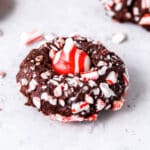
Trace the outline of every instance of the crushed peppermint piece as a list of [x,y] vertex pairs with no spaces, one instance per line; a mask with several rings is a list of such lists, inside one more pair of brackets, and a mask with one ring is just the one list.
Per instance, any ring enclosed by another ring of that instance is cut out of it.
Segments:
[[113,71],[111,71],[106,78],[106,82],[110,85],[115,84],[117,81],[117,76],[115,72]]
[[20,37],[22,42],[26,45],[30,45],[38,41],[43,40],[44,36],[43,38],[42,32],[41,34],[39,31],[33,30],[35,31],[27,32],[23,32]]
[[105,106],[106,105],[104,101],[100,99],[98,99],[96,105],[96,107],[97,111],[101,111]]
[[97,64],[98,67],[105,66],[107,66],[107,63],[105,61],[101,61],[101,59]]
[[78,80],[80,79],[76,78],[68,78],[66,79],[68,82],[68,84],[72,86],[77,87],[78,83]]
[[0,71],[0,79],[4,78],[6,75],[6,73],[2,71]]
[[85,102],[79,102],[77,103],[73,103],[72,106],[72,113],[77,113],[83,111],[83,110],[87,111],[89,108],[89,103]]
[[65,101],[63,99],[59,99],[59,103],[63,108],[65,105]]
[[57,104],[57,100],[53,98],[52,99],[52,95],[51,97],[47,92],[43,92],[41,95],[41,99],[47,101],[52,105],[56,105]]
[[126,39],[127,41],[127,35],[123,33],[116,33],[114,34],[113,34],[112,38],[112,42],[115,44],[119,44],[125,41]]
[[94,95],[99,95],[100,93],[100,92],[99,88],[94,88],[92,91]]
[[69,117],[58,115],[60,114],[53,115],[55,114],[51,114],[50,117],[51,120],[57,120],[63,122],[80,122],[85,120],[86,121],[96,121],[97,119],[97,114],[94,114],[87,118],[84,118],[77,115],[67,116]]
[[81,74],[81,76],[83,81],[87,81],[91,79],[92,80],[97,80],[99,76],[97,71],[94,71],[90,72]]
[[127,72],[123,74],[123,78],[126,85],[126,87],[129,83],[129,77]]
[[56,36],[56,34],[52,33],[50,34],[48,34],[44,35],[44,39],[49,42],[50,41],[52,41]]
[[98,74],[101,76],[105,74],[107,69],[107,66],[103,66],[102,68],[98,70]]
[[49,75],[50,77],[50,72],[48,71],[41,73],[41,78],[44,79],[48,79]]
[[50,84],[58,86],[60,84],[58,82],[52,79],[51,78],[48,82],[48,84]]
[[121,101],[114,101],[113,104],[112,109],[113,111],[117,111],[121,109],[125,102],[125,99],[122,98]]
[[100,88],[102,91],[103,95],[107,98],[112,97],[110,96],[115,96],[115,93],[110,89],[108,84],[106,83],[100,83]]
[[94,102],[94,100],[90,95],[86,94],[85,97],[85,101],[89,103],[89,104],[93,104]]
[[28,85],[28,80],[26,78],[22,78],[21,81],[21,85],[24,86]]
[[64,84],[64,90],[68,90],[68,84]]
[[48,101],[49,101],[50,104],[55,106],[56,104],[57,106],[57,99],[53,99],[51,96]]
[[109,110],[111,108],[111,104],[108,104],[105,108],[105,110]]
[[49,53],[49,56],[52,60],[54,58],[56,54],[56,50],[52,49],[51,49]]
[[41,94],[41,99],[44,100],[48,101],[49,100],[49,96],[47,92],[45,92]]
[[88,84],[90,87],[94,87],[97,86],[96,82],[92,81],[94,80],[90,80],[89,79]]
[[58,97],[62,96],[62,85],[58,85],[54,90],[54,96]]
[[150,14],[147,14],[143,15],[139,23],[141,25],[150,25]]
[[39,109],[40,109],[41,105],[40,98],[38,97],[33,97],[33,99],[32,100],[34,105]]
[[34,79],[32,79],[29,84],[29,88],[28,91],[30,92],[36,89],[36,87],[38,84],[36,80]]

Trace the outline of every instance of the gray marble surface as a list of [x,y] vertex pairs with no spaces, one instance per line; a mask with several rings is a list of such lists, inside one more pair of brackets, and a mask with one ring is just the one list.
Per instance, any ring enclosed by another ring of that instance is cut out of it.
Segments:
[[[0,28],[4,33],[3,37],[0,37],[0,70],[7,72],[6,78],[0,80],[0,99],[3,104],[3,109],[0,113],[0,149],[5,150],[46,150],[50,149],[57,150],[108,150],[133,150],[150,149],[150,140],[150,91],[150,71],[149,67],[150,63],[150,34],[143,29],[137,26],[129,24],[120,24],[112,22],[109,17],[106,16],[104,11],[98,0],[31,0],[0,0],[8,5],[8,11],[3,10],[2,5],[0,5],[1,10],[0,21]],[[55,33],[59,35],[68,35],[71,33],[79,33],[81,34],[103,42],[105,46],[114,51],[122,57],[129,69],[131,83],[127,98],[127,102],[121,111],[113,113],[109,112],[101,115],[97,121],[92,123],[72,123],[66,124],[53,121],[50,121],[49,118],[44,116],[35,109],[27,107],[23,105],[25,98],[21,95],[16,87],[15,77],[19,64],[32,47],[37,47],[36,44],[30,47],[25,47],[20,41],[20,34],[24,31],[30,31],[33,29],[37,29],[45,33]],[[128,41],[118,45],[112,43],[110,39],[111,35],[117,32],[125,32],[128,36]]]

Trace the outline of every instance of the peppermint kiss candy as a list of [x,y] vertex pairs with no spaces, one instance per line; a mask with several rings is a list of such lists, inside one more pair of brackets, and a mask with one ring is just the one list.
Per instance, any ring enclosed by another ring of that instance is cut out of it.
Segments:
[[73,38],[68,38],[67,40],[66,38],[64,49],[56,53],[52,60],[54,70],[58,73],[61,74],[66,74],[70,73],[75,74],[73,73],[87,72],[90,68],[90,59],[88,55],[82,50],[78,49],[72,39]]

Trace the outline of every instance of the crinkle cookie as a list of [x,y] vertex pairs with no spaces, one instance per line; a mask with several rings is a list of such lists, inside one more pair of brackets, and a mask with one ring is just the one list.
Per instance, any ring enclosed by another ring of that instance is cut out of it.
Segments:
[[139,25],[143,27],[149,31],[150,31],[150,0],[104,0],[102,1],[106,10],[106,13],[110,16],[115,20],[121,22],[131,22]]
[[35,107],[40,111],[49,116],[51,119],[65,122],[76,121],[92,121],[96,120],[98,115],[103,111],[108,110],[119,110],[123,105],[125,101],[124,97],[126,94],[129,82],[128,75],[125,66],[124,62],[115,53],[108,50],[99,42],[96,42],[80,36],[75,36],[71,37],[58,37],[42,45],[40,48],[31,50],[31,51],[23,61],[20,66],[19,72],[16,77],[21,93],[27,97],[27,105]]

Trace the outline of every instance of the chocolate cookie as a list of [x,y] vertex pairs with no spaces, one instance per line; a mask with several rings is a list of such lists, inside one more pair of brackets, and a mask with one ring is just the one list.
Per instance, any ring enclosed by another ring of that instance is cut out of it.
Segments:
[[126,69],[124,64],[122,60],[113,52],[108,51],[101,43],[90,40],[84,37],[78,36],[71,37],[57,37],[41,46],[40,48],[31,50],[31,51],[23,61],[20,66],[20,69],[16,77],[21,93],[26,96],[28,100],[26,104],[27,105],[35,107],[46,115],[50,116],[51,119],[56,119],[64,122],[89,120],[90,121],[96,120],[97,116],[101,111],[108,110],[119,110],[123,105],[125,101],[124,97],[126,93],[129,81]]
[[150,1],[148,0],[104,0],[103,3],[105,7],[107,14],[110,16],[115,20],[121,22],[130,22],[141,25],[142,26],[149,31],[150,31]]

